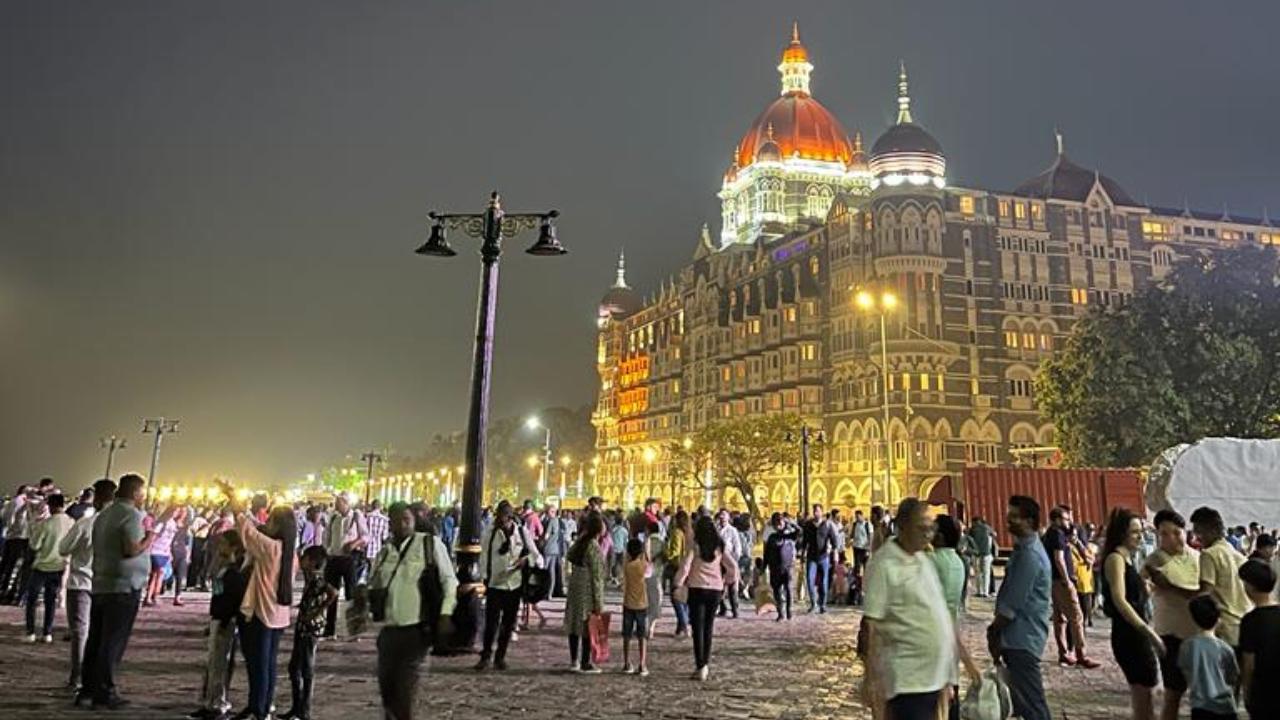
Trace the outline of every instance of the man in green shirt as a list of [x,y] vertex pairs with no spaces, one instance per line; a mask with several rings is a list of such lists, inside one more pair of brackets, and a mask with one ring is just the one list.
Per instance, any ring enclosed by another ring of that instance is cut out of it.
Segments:
[[58,550],[59,544],[74,522],[64,513],[65,499],[61,493],[53,493],[44,500],[50,514],[48,517],[35,523],[31,532],[30,549],[33,559],[27,593],[26,618],[27,642],[37,642],[35,626],[36,606],[42,594],[44,599],[44,617],[40,638],[46,643],[52,642],[52,627],[62,579],[67,563]]

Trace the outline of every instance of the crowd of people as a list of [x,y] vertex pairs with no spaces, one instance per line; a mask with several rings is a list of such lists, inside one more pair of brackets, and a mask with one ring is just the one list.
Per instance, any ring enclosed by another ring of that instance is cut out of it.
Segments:
[[[665,606],[670,606],[672,635],[691,638],[693,680],[709,679],[716,619],[736,620],[747,605],[780,623],[790,621],[798,602],[819,616],[836,604],[862,608],[857,651],[866,668],[863,697],[879,717],[907,720],[957,714],[962,668],[971,683],[983,683],[977,648],[968,648],[958,622],[971,598],[996,597],[985,649],[1009,686],[1015,714],[1025,720],[1048,720],[1040,658],[1052,633],[1060,666],[1091,670],[1100,665],[1087,651],[1087,630],[1099,611],[1110,619],[1110,648],[1130,689],[1133,718],[1175,720],[1185,698],[1195,718],[1280,717],[1280,607],[1276,603],[1276,535],[1259,526],[1227,528],[1216,510],[1201,507],[1187,520],[1165,509],[1150,522],[1122,508],[1113,512],[1101,532],[1090,523],[1077,524],[1066,504],[1043,510],[1033,498],[1014,496],[1000,531],[981,517],[968,524],[910,497],[891,512],[878,506],[847,519],[816,504],[802,518],[776,512],[758,527],[747,513],[663,507],[656,498],[627,513],[593,497],[581,511],[502,501],[482,514],[479,571],[484,587],[478,672],[508,670],[510,644],[523,632],[548,624],[540,603],[563,597],[569,671],[597,675],[607,634],[606,591],[617,589],[621,603],[622,673],[649,676],[651,645]],[[459,513],[415,503],[357,505],[341,493],[327,504],[275,505],[260,495],[246,506],[228,486],[221,507],[147,504],[145,479],[133,474],[98,482],[69,501],[50,479],[19,488],[0,510],[0,601],[25,605],[26,641],[51,643],[58,604],[64,605],[70,650],[68,685],[76,703],[112,710],[128,706],[115,682],[139,610],[166,600],[180,606],[187,586],[209,592],[205,677],[193,719],[310,718],[317,655],[323,642],[377,628],[377,676],[385,718],[410,718],[424,657],[447,646],[456,602]],[[292,627],[288,708],[276,715],[276,666],[283,633]],[[231,687],[236,657],[243,658],[247,693],[241,710],[233,710]],[[993,571],[1001,532],[1008,550],[1001,583]],[[1153,688],[1164,687],[1159,709]]]

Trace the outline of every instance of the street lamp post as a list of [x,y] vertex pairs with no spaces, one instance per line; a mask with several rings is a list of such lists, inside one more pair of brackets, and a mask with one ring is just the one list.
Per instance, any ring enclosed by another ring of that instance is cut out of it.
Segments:
[[375,451],[371,450],[361,454],[361,460],[366,463],[365,489],[365,505],[367,506],[371,503],[372,481],[372,476],[375,463],[381,462],[383,458],[381,454]]
[[144,419],[143,434],[153,433],[155,435],[148,479],[148,490],[154,489],[156,479],[156,474],[163,436],[167,434],[177,432],[179,420],[160,417]]
[[552,441],[552,432],[550,427],[543,424],[536,416],[528,418],[525,426],[531,430],[543,429],[545,431],[544,442],[542,446],[542,459],[536,497],[537,502],[542,502],[549,484],[552,461],[551,445]]
[[446,229],[462,229],[468,236],[481,239],[480,253],[482,264],[470,391],[470,402],[463,478],[463,502],[457,548],[458,602],[454,617],[456,650],[470,650],[480,625],[479,602],[484,589],[479,567],[481,532],[481,512],[485,475],[485,451],[489,404],[490,376],[502,240],[539,226],[539,239],[525,252],[538,256],[559,256],[566,252],[557,239],[553,222],[559,213],[554,210],[542,213],[506,215],[500,205],[499,193],[491,193],[488,209],[478,214],[456,214],[430,213],[433,223],[429,239],[415,251],[427,256],[446,257],[457,255],[446,239]]
[[[892,481],[892,447],[889,435],[890,409],[889,404],[889,385],[890,373],[887,358],[886,314],[897,307],[897,297],[886,290],[878,300],[870,292],[862,291],[856,295],[855,300],[859,308],[865,311],[878,313],[879,321],[882,379],[882,401],[883,421],[882,436],[885,452],[884,492],[887,497]],[[876,500],[876,488],[875,477],[873,473],[871,501],[874,506]]]
[[[812,442],[823,442],[825,438],[821,430],[815,431],[811,430],[807,424],[802,424],[799,433],[799,440],[801,452],[798,470],[799,500],[800,505],[799,512],[801,517],[811,511],[809,491],[810,481],[810,450]],[[786,439],[790,442],[794,442],[798,439],[789,432]]]
[[100,438],[100,446],[107,451],[106,456],[106,466],[104,478],[110,479],[114,455],[116,451],[127,447],[127,440],[111,434],[108,438]]

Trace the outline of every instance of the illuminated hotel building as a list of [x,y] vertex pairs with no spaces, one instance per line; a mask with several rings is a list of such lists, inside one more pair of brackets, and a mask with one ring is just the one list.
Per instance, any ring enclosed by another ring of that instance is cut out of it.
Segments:
[[[852,135],[809,93],[812,65],[795,29],[779,64],[783,90],[738,142],[723,180],[721,230],[716,240],[704,225],[691,260],[645,297],[627,285],[622,258],[616,279],[599,306],[597,362],[600,382],[596,412],[599,493],[611,502],[637,503],[650,496],[672,498],[665,448],[718,419],[763,413],[795,412],[825,433],[825,457],[811,471],[810,500],[845,508],[885,502],[928,492],[938,478],[972,465],[1055,462],[1054,428],[1039,415],[1031,379],[1089,307],[1124,305],[1142,285],[1163,277],[1177,257],[1212,247],[1252,242],[1280,245],[1280,228],[1267,219],[1146,206],[1106,175],[1077,165],[1064,152],[1061,135],[1049,167],[1009,192],[949,185],[943,148],[915,119],[905,67],[897,81],[897,120],[864,152],[859,134]],[[794,470],[788,469],[756,488],[763,510],[796,509],[799,494]],[[885,423],[879,311],[861,308],[853,301],[857,292],[897,300],[886,312],[889,422]],[[676,489],[676,500],[687,507],[704,501],[702,491]],[[733,492],[710,501],[737,505]]]

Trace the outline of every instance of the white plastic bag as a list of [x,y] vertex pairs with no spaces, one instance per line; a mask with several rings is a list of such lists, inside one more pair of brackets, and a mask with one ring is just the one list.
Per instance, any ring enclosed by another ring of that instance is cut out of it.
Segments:
[[1012,703],[1008,687],[1000,677],[997,669],[993,668],[983,672],[981,679],[975,684],[970,686],[960,705],[960,717],[964,720],[1008,720],[1012,711]]

